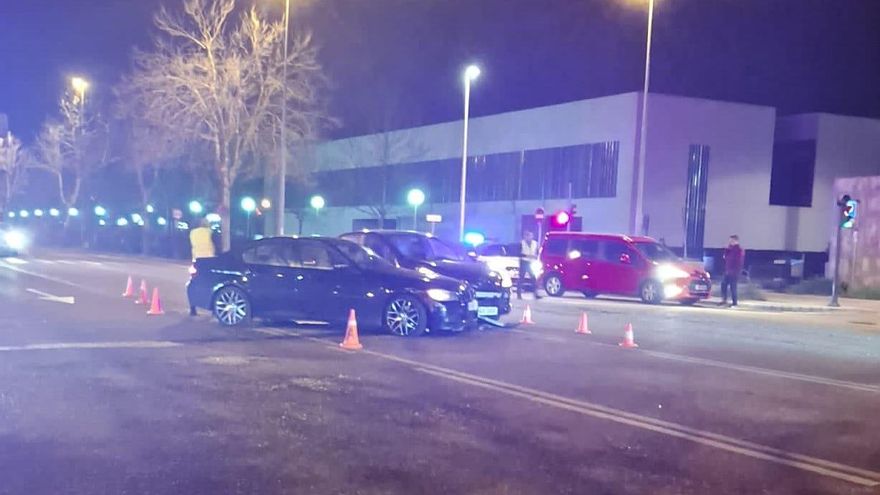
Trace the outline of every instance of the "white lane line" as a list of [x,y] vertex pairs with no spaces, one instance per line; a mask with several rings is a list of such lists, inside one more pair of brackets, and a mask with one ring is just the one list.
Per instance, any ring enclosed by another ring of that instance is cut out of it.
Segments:
[[28,263],[28,261],[19,258],[13,257],[9,257],[11,258],[6,258],[4,261],[9,264],[14,265],[23,265]]
[[[865,392],[880,393],[880,385],[870,384],[836,379],[747,365],[743,365],[709,359],[650,350],[640,348],[636,353],[663,359],[686,363],[757,374],[779,378],[850,389]],[[617,345],[583,339],[561,339],[557,337],[544,336],[537,333],[514,329],[508,329],[507,331],[529,335],[534,338],[551,342],[569,343],[578,340],[585,344],[612,348],[617,349]]]
[[410,362],[419,371],[435,376],[525,399],[537,403],[666,435],[686,440],[706,446],[799,469],[868,487],[880,486],[880,472],[872,471],[842,464],[810,456],[799,454],[669,422],[591,403],[568,398],[528,388],[442,368]]
[[58,343],[33,344],[18,346],[0,346],[0,352],[30,351],[45,350],[88,349],[114,349],[137,348],[162,348],[177,347],[183,345],[178,343],[167,341],[120,341],[118,342],[80,342]]
[[71,296],[56,296],[36,289],[30,288],[26,288],[26,291],[32,293],[36,295],[42,300],[67,304],[71,305],[75,304],[75,297]]

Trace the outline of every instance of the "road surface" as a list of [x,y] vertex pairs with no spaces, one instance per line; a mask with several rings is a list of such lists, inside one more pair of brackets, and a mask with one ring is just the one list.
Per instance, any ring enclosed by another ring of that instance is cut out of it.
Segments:
[[[575,298],[529,301],[535,325],[516,325],[525,305],[518,302],[506,328],[411,339],[362,333],[363,352],[340,351],[341,328],[257,325],[244,331],[221,328],[206,315],[189,318],[183,290],[188,266],[159,260],[56,251],[0,262],[0,494],[94,493],[487,494],[599,494],[880,493],[880,334],[851,324],[860,316],[847,313],[782,313],[669,306],[649,307],[634,302]],[[128,275],[160,289],[166,315],[153,316],[120,295]],[[632,323],[638,349],[619,348],[625,324]],[[574,334],[579,316],[586,310],[592,335]]]

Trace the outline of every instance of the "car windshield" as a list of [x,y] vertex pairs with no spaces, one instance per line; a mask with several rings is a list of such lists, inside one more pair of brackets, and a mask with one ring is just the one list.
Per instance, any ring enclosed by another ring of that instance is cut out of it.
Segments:
[[336,247],[359,267],[366,267],[370,266],[374,267],[379,265],[386,266],[393,266],[388,262],[380,257],[373,251],[369,248],[349,241],[342,241],[334,244]]
[[659,262],[666,261],[674,261],[679,259],[678,256],[666,247],[659,243],[653,242],[643,242],[641,243],[636,243],[635,246],[644,256],[653,261]]
[[412,233],[395,233],[387,236],[390,243],[404,256],[419,260],[450,260],[459,261],[466,260],[467,256],[465,252],[434,237],[429,237]]

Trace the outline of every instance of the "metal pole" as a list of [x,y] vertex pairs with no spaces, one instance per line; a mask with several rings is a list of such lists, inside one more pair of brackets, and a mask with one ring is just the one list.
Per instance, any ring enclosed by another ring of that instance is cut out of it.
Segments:
[[641,229],[644,204],[645,173],[647,126],[648,108],[647,104],[650,78],[650,71],[651,49],[653,28],[654,0],[649,0],[647,33],[645,67],[645,71],[640,119],[639,152],[635,169],[636,187],[636,199],[634,211],[634,217],[632,221],[632,233],[637,235],[639,229]]
[[251,213],[249,210],[247,213],[246,232],[246,236],[247,240],[251,240]]
[[286,136],[286,107],[288,91],[287,88],[287,66],[288,52],[290,0],[285,0],[285,9],[283,22],[284,26],[284,42],[283,53],[284,61],[282,69],[282,105],[281,128],[280,138],[281,144],[281,151],[279,172],[277,188],[277,203],[275,215],[275,232],[277,236],[284,236],[284,224],[286,197],[286,190],[287,154],[288,150]]
[[465,218],[466,183],[467,177],[467,157],[468,135],[469,98],[470,96],[470,78],[465,75],[464,114],[463,139],[461,178],[460,201],[459,240],[464,240]]
[[418,205],[414,205],[414,209],[413,226],[413,230],[418,230],[417,223]]
[[831,300],[828,305],[831,307],[839,307],[840,305],[838,299],[839,271],[841,256],[842,226],[839,221],[838,223],[836,235],[835,256],[833,270],[833,280]]

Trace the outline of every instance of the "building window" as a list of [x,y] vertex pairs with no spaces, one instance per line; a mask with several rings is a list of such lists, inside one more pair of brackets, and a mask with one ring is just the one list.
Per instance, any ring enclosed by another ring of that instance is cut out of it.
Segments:
[[[616,197],[619,141],[590,144],[473,156],[468,158],[467,197],[469,201],[511,201],[525,199],[563,199],[568,197],[570,187],[572,197]],[[329,206],[347,206],[380,205],[384,193],[386,206],[405,204],[405,195],[409,189],[417,187],[425,191],[429,203],[453,203],[459,201],[461,164],[460,159],[443,159],[431,161],[328,171],[317,174],[316,181],[318,189],[326,196]]]
[[815,168],[816,140],[797,140],[795,141],[779,141],[774,144],[771,178],[770,197],[770,205],[802,207],[810,207],[812,203],[812,198]]

